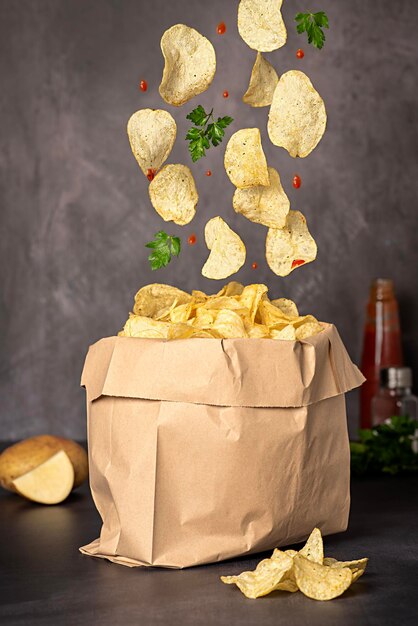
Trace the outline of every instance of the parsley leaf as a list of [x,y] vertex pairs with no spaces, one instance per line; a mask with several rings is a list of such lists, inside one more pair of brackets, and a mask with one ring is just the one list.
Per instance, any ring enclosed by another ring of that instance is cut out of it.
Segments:
[[215,121],[213,114],[213,109],[207,114],[205,109],[200,105],[189,113],[185,118],[192,121],[194,126],[189,129],[186,135],[185,139],[189,141],[189,150],[193,163],[206,155],[206,150],[210,148],[211,144],[215,147],[221,143],[225,133],[225,129],[234,119],[228,116],[220,117]]
[[179,237],[173,237],[162,231],[160,231],[154,235],[154,239],[146,244],[145,247],[152,249],[152,251],[148,258],[152,270],[156,270],[167,266],[173,256],[179,256],[181,249],[181,242]]
[[314,13],[299,13],[295,16],[295,20],[297,23],[297,32],[301,34],[306,31],[308,38],[308,43],[314,45],[317,49],[322,49],[325,41],[325,35],[322,29],[325,28],[329,29],[329,23],[328,18],[324,11]]

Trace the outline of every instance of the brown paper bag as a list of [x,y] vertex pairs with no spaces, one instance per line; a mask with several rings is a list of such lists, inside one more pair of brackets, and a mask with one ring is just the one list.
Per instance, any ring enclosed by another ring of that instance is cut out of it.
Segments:
[[103,339],[89,349],[82,377],[87,392],[90,480],[92,495],[103,522],[100,538],[81,548],[82,553],[130,566],[156,566],[180,568],[257,552],[304,540],[316,525],[325,534],[346,530],[349,510],[349,452],[344,393],[364,382],[363,376],[351,362],[335,327],[326,324],[324,332],[302,341],[277,341],[265,339],[190,339],[174,341],[117,337]]

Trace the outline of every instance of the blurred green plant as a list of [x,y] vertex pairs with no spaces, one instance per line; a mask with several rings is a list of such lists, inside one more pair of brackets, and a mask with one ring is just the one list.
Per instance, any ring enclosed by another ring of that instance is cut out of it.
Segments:
[[418,421],[405,416],[393,416],[384,423],[371,429],[360,429],[358,442],[350,442],[351,456],[351,470],[354,475],[360,475],[382,473],[394,475],[405,472],[418,472]]

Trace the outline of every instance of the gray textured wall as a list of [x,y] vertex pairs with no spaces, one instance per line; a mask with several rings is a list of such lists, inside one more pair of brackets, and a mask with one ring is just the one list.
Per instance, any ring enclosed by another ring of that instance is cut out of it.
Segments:
[[[218,289],[219,285],[203,278],[199,272],[207,253],[202,237],[205,221],[219,213],[243,237],[248,249],[248,264],[236,275],[237,280],[268,283],[273,295],[294,298],[302,309],[337,325],[355,361],[359,358],[365,302],[371,278],[380,275],[394,278],[402,308],[402,320],[407,357],[418,375],[418,340],[416,330],[418,299],[417,170],[418,152],[417,37],[418,3],[413,0],[322,0],[309,5],[328,12],[331,24],[324,50],[318,53],[294,33],[293,14],[305,8],[305,1],[284,2],[284,16],[290,33],[286,47],[267,55],[280,73],[296,67],[306,71],[325,100],[329,116],[328,130],[318,148],[307,159],[295,161],[270,143],[265,132],[267,109],[252,109],[241,103],[255,55],[237,35],[235,0],[0,0],[0,257],[1,279],[0,312],[0,438],[17,438],[47,430],[80,438],[85,434],[84,395],[78,384],[86,347],[102,336],[114,334],[123,324],[137,288],[149,282],[169,282],[184,288]],[[189,227],[168,229],[185,237],[195,231],[200,242],[192,248],[185,245],[180,259],[156,274],[148,269],[144,244],[164,225],[149,203],[146,181],[130,152],[124,126],[132,112],[143,107],[168,107],[178,122],[178,139],[169,161],[190,163],[185,140],[186,115],[197,103],[215,107],[216,113],[235,117],[234,128],[259,125],[269,163],[278,168],[294,208],[304,211],[319,247],[318,260],[281,280],[270,272],[263,258],[265,230],[234,214],[231,204],[233,189],[222,167],[223,148],[214,149],[192,168],[200,195],[197,217]],[[201,30],[215,44],[219,68],[210,90],[181,109],[166,106],[157,92],[163,65],[158,42],[165,28],[182,21]],[[304,181],[301,190],[293,191],[290,180],[297,171]],[[216,24],[222,19],[228,24],[227,36],[216,36]],[[137,90],[141,77],[150,83],[146,95]],[[355,397],[350,403],[351,426],[356,426]],[[307,54],[300,62],[294,52],[302,45]],[[213,172],[211,179],[203,175],[208,166]],[[223,100],[223,89],[229,89],[230,99]],[[256,272],[250,270],[253,260],[260,266]]]

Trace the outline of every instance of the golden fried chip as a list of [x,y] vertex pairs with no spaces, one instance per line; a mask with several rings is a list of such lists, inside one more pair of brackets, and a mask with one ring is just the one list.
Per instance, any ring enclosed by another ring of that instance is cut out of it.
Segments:
[[157,321],[146,317],[131,314],[124,326],[123,330],[124,336],[129,337],[152,338],[156,338],[160,339],[167,338],[169,333],[170,325],[168,322]]
[[351,584],[352,580],[352,571],[348,568],[332,568],[310,560],[299,554],[293,558],[296,583],[304,595],[313,599],[323,601],[330,600],[339,596],[347,590]]
[[185,323],[170,323],[167,338],[170,340],[187,339],[195,336],[195,332],[194,328],[190,325]]
[[289,324],[291,318],[287,316],[281,309],[275,306],[267,299],[262,299],[259,304],[258,311],[260,317],[261,323],[269,327],[273,326],[280,322],[283,326]]
[[257,311],[258,311],[259,305],[263,297],[268,291],[268,287],[263,284],[252,284],[245,287],[240,295],[237,299],[237,301],[241,307],[245,307],[248,311],[251,322],[254,322]]
[[270,139],[274,145],[285,148],[292,157],[307,157],[317,145],[325,132],[327,119],[324,102],[313,86],[309,78],[303,72],[296,70],[291,70],[282,75],[275,90],[269,114],[268,127],[268,132]]
[[184,323],[188,321],[192,313],[193,307],[193,301],[183,304],[177,306],[171,310],[170,315],[170,321],[175,324],[180,323]]
[[247,598],[254,599],[268,594],[275,590],[277,587],[286,577],[293,564],[292,558],[283,553],[274,559],[265,559],[260,562],[254,571],[247,571],[235,576],[221,576],[221,580],[226,584],[236,584],[241,591]]
[[246,254],[245,246],[239,236],[233,231],[229,227],[221,217],[215,217],[208,221],[205,228],[205,236],[206,244],[211,252],[207,260],[202,269],[202,275],[207,278],[216,279],[223,279],[237,272],[245,262]]
[[238,9],[238,29],[242,39],[246,42],[249,47],[259,51],[272,51],[281,47],[286,43],[287,33],[280,10],[282,5],[282,0],[241,0]]
[[313,238],[310,234],[307,226],[305,217],[298,211],[290,210],[286,220],[286,226],[281,229],[269,229],[266,240],[266,260],[271,270],[278,276],[285,276],[295,269],[299,267],[315,260],[317,253],[317,247]]
[[293,326],[289,324],[287,324],[280,329],[270,328],[270,335],[272,339],[287,340],[296,340],[296,332]]
[[187,293],[175,287],[168,285],[155,283],[144,286],[140,289],[135,296],[135,302],[133,310],[135,315],[153,318],[155,315],[159,315],[164,308],[187,303],[191,301],[191,296]]
[[268,186],[259,185],[241,189],[236,189],[233,198],[233,207],[236,212],[241,214],[251,221],[273,228],[283,228],[286,223],[286,218],[289,212],[290,206],[289,200],[281,184],[279,173],[273,167],[268,167],[268,171],[270,182]]
[[139,166],[146,176],[149,169],[157,171],[167,159],[175,142],[177,129],[176,124],[172,116],[166,111],[162,110],[142,109],[133,114],[128,121],[127,130],[129,140],[132,151]]
[[368,562],[368,558],[363,558],[355,560],[347,561],[339,561],[331,557],[325,557],[322,564],[332,568],[349,568],[352,572],[352,582],[355,582],[364,572],[366,568]]
[[291,317],[298,317],[299,313],[296,304],[292,300],[284,298],[278,298],[280,299],[271,300],[271,304],[275,306],[281,310],[286,316]]
[[253,107],[262,107],[271,105],[273,99],[273,95],[279,79],[277,73],[274,68],[263,56],[259,51],[256,58],[252,71],[248,87],[246,92],[243,97],[243,102]]
[[162,79],[159,89],[160,96],[168,103],[175,106],[181,106],[195,96],[207,90],[214,77],[216,69],[216,57],[214,48],[210,41],[196,30],[183,24],[177,24],[165,31],[161,40],[161,48],[165,62]]
[[212,329],[219,333],[220,336],[224,338],[242,338],[247,337],[247,333],[246,333],[243,320],[237,312],[232,310],[223,309],[218,312]]
[[231,281],[225,285],[215,296],[210,296],[212,297],[224,295],[229,297],[230,296],[234,296],[241,295],[242,291],[244,290],[244,286],[240,283],[236,281]]
[[232,183],[238,188],[245,188],[258,185],[269,186],[269,177],[266,158],[262,148],[260,130],[257,128],[245,128],[236,132],[230,137],[225,151],[224,160],[224,164],[226,172]]
[[316,527],[311,533],[307,540],[305,545],[299,552],[299,554],[307,559],[316,563],[322,564],[324,556],[322,535],[320,530]]
[[296,328],[296,339],[299,340],[305,339],[309,337],[313,336],[323,331],[323,327],[316,320],[315,322],[306,322],[302,324]]
[[249,325],[244,324],[249,338],[270,338],[270,331],[268,327],[264,325],[256,323],[253,323]]
[[198,201],[198,194],[196,188],[194,179],[190,170],[187,166],[179,164],[170,164],[161,169],[149,185],[149,193],[151,202],[154,208],[164,221],[172,221],[179,225],[184,225],[189,223],[194,217],[196,210],[195,208]]

